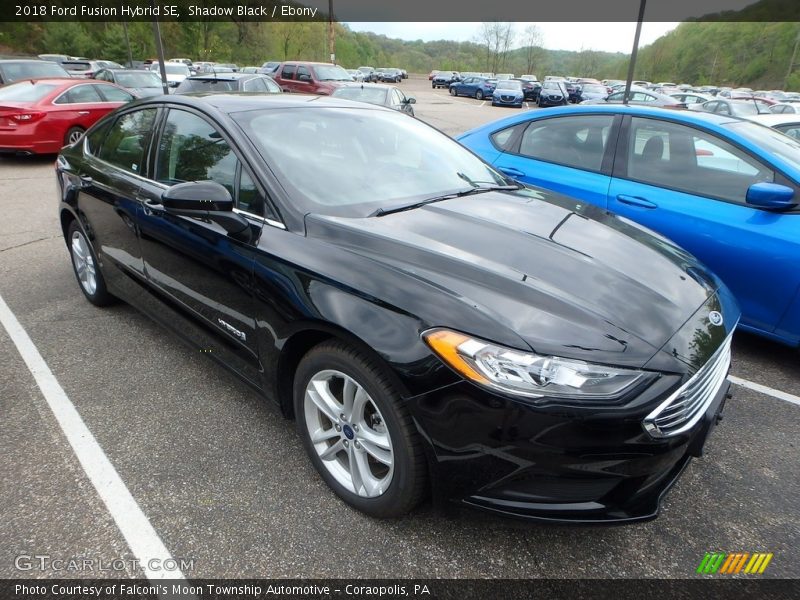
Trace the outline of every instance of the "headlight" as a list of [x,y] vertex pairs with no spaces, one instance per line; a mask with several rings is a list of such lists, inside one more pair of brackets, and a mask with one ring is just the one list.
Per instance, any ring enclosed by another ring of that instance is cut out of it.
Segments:
[[616,398],[637,383],[651,376],[643,371],[616,368],[553,356],[544,356],[500,346],[456,332],[444,329],[432,329],[421,334],[424,340],[443,361],[467,379],[484,386],[516,395],[534,398],[546,396],[550,397],[606,400]]

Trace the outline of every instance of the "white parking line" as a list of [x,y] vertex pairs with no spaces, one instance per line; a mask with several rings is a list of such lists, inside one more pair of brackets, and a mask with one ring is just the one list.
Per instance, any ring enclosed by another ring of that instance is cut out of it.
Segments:
[[796,405],[800,406],[800,397],[772,388],[734,376],[730,375],[727,378],[734,384],[772,397],[792,403]]
[[149,580],[164,579],[185,580],[179,569],[167,571],[158,567],[173,559],[171,555],[76,409],[51,371],[27,333],[0,295],[0,322],[8,333],[35,380],[66,438],[87,475]]

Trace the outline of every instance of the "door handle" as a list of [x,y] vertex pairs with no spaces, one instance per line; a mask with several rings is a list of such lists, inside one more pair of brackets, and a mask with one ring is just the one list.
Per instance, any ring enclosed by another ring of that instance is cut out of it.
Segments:
[[93,178],[89,176],[85,175],[81,175],[79,178],[81,187],[84,188],[91,186],[93,183]]
[[136,199],[143,204],[145,213],[149,215],[157,213],[161,213],[165,212],[165,208],[161,202],[150,198],[137,197]]
[[625,195],[617,195],[616,199],[621,203],[628,205],[633,206],[650,209],[653,209],[659,207],[656,203],[641,197]]
[[504,173],[512,177],[524,177],[525,173],[520,170],[513,167],[502,166],[498,166],[498,169]]
[[90,113],[90,111],[78,111],[78,114],[81,115],[89,115]]

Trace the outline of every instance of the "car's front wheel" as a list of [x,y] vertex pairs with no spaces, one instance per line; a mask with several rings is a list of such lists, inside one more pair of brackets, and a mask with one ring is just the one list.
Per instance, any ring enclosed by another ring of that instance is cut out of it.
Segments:
[[374,517],[395,517],[407,513],[419,503],[425,490],[426,469],[420,441],[408,412],[402,404],[400,395],[382,369],[376,362],[341,342],[326,342],[311,350],[299,363],[294,382],[294,403],[298,431],[315,468],[333,491],[350,505]]
[[105,282],[99,267],[97,259],[89,242],[77,221],[73,220],[68,229],[68,244],[74,272],[80,288],[88,300],[97,306],[105,306],[114,302],[115,298],[107,290]]
[[450,87],[449,90],[451,95],[453,96],[457,96],[457,91],[454,87]]

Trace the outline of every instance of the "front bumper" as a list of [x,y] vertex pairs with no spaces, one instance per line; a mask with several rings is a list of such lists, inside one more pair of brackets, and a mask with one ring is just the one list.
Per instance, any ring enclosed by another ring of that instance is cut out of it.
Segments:
[[678,478],[692,457],[700,456],[707,436],[717,422],[729,392],[730,383],[725,379],[704,414],[691,430],[671,438],[653,439],[643,428],[642,421],[648,410],[675,389],[679,377],[665,376],[646,390],[628,406],[609,410],[557,407],[544,408],[479,390],[470,384],[460,383],[413,402],[411,408],[416,422],[426,440],[433,466],[434,494],[439,499],[448,499],[505,516],[535,521],[608,524],[649,520],[657,516],[661,499]]

